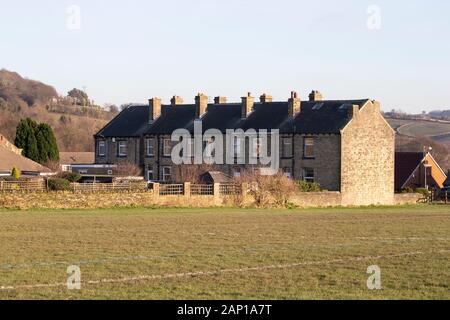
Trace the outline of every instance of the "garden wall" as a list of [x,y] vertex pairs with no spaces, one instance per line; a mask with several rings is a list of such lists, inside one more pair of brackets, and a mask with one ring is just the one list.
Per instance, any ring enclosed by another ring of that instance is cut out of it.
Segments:
[[294,204],[300,207],[306,208],[313,207],[330,207],[341,206],[342,202],[342,197],[340,192],[314,192],[310,193],[300,193],[292,197],[291,197],[290,201]]
[[[155,206],[205,207],[220,206],[237,206],[234,197],[226,196],[205,195],[199,196],[194,195],[186,196],[182,195],[178,196],[174,195],[162,196],[155,195],[153,191],[142,192],[94,192],[90,193],[70,192],[24,192],[0,193],[0,208],[15,209],[95,209],[119,207],[140,206],[146,207]],[[321,207],[334,207],[342,205],[342,198],[340,192],[319,192],[317,193],[300,193],[290,198],[290,202],[297,206],[304,208]],[[421,197],[419,194],[396,194],[395,199],[395,205],[416,204]],[[246,205],[252,205],[252,199],[248,195],[243,202]]]
[[425,197],[421,194],[415,193],[406,193],[404,194],[395,194],[394,201],[395,201],[395,205],[399,205],[416,204],[420,202],[418,201],[422,199]]

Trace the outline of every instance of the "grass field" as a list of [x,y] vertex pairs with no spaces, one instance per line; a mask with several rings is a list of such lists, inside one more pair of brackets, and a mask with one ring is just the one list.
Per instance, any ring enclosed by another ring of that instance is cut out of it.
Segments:
[[[0,211],[0,295],[0,299],[129,299],[361,299],[450,299],[450,209],[443,206],[417,206],[413,207],[382,208],[289,210],[230,209],[124,209],[89,211]],[[66,270],[69,265],[77,265],[81,268],[82,290],[68,290],[65,283],[68,276]],[[367,269],[369,265],[378,265],[381,269],[382,290],[368,290],[366,284],[368,276]]]

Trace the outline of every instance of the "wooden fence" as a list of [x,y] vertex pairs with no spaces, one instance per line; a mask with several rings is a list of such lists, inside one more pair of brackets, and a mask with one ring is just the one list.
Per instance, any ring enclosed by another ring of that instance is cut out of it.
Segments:
[[46,184],[44,180],[40,179],[38,180],[15,181],[0,181],[0,192],[42,192],[46,191]]
[[[144,181],[125,181],[127,182],[103,183],[71,183],[68,191],[85,193],[96,192],[143,192],[153,190],[155,195],[164,196],[228,196],[242,194],[243,187],[239,184],[193,184],[189,183],[179,184],[164,184],[154,183],[149,185]],[[43,178],[38,180],[22,181],[0,181],[0,192],[44,192],[49,191],[46,181]]]
[[70,186],[71,190],[75,192],[109,192],[132,191],[144,191],[148,190],[147,183],[143,181],[129,181],[131,182],[111,183],[72,183]]

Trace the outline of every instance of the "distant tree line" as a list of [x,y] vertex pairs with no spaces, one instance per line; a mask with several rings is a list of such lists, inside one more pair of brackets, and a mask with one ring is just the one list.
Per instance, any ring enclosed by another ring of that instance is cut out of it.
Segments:
[[23,149],[23,156],[42,164],[52,161],[59,161],[59,152],[55,136],[52,129],[48,124],[44,123],[39,124],[31,119],[27,118],[20,121],[16,129],[15,145],[19,148]]

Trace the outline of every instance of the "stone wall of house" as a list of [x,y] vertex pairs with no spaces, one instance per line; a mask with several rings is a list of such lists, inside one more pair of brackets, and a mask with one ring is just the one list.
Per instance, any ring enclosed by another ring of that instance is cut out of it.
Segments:
[[[115,138],[114,142],[112,138],[102,139],[96,138],[96,154],[95,158],[96,164],[120,164],[126,162],[135,164],[142,167],[142,158],[141,154],[143,151],[141,138]],[[127,157],[118,157],[118,151],[119,141],[125,141],[127,144]],[[98,141],[101,140],[106,141],[106,156],[98,156]]]
[[[340,191],[340,178],[341,152],[340,135],[322,135],[308,136],[298,135],[295,137],[294,154],[294,178],[297,180],[303,180],[303,172],[305,168],[309,168],[314,169],[315,181],[320,184],[322,188],[331,191]],[[305,138],[310,138],[314,138],[314,158],[308,159],[304,157],[304,144]]]
[[395,146],[395,132],[384,119],[380,112],[380,105],[376,102],[370,102],[360,110],[356,111],[351,122],[342,131],[342,144],[341,161],[342,165],[341,174],[341,183],[342,201],[344,205],[369,205],[376,204],[390,205],[394,204],[394,168]]

